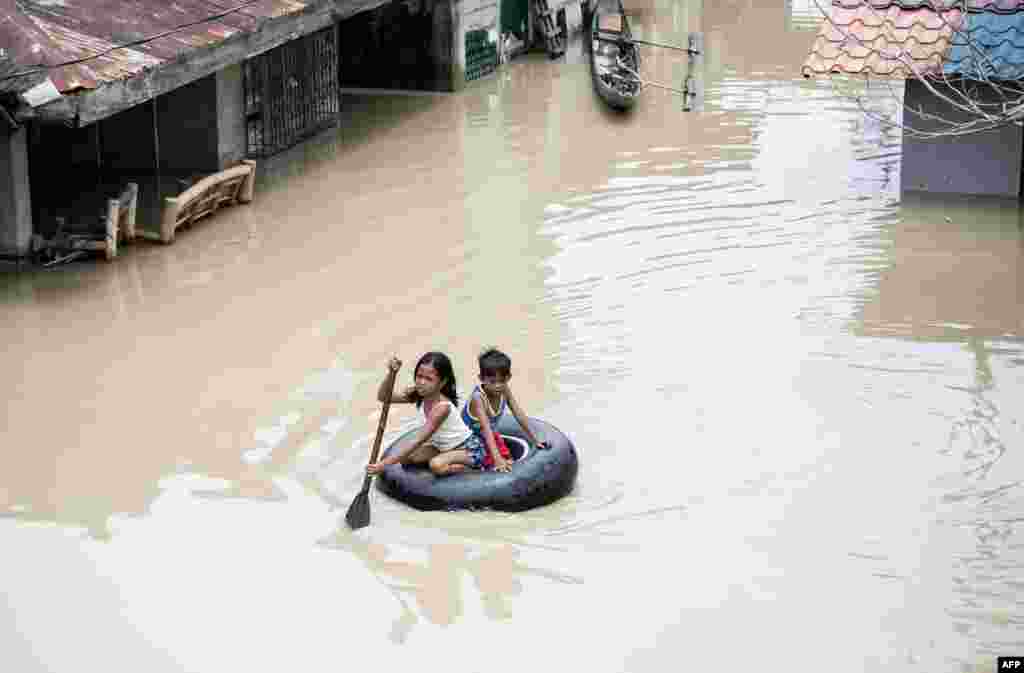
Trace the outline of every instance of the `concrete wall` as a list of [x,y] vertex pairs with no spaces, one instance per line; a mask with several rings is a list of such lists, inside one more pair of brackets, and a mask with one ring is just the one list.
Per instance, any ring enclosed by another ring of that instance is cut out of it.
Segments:
[[217,123],[218,169],[224,169],[245,158],[247,146],[242,64],[234,64],[218,72],[216,76],[218,110]]
[[32,233],[32,212],[29,185],[29,175],[27,141],[27,131],[25,127],[12,131],[4,124],[0,130],[0,253],[23,255],[28,252]]
[[63,140],[67,145],[68,163],[76,167],[96,166],[99,159],[98,127],[94,125],[86,128],[66,129]]
[[463,34],[462,44],[464,45],[464,36],[467,31],[484,29],[489,30],[497,30],[499,23],[499,0],[462,0]]
[[582,4],[577,0],[562,0],[559,2],[551,4],[565,10],[566,29],[569,35],[583,30],[583,19]]
[[464,0],[453,0],[448,7],[450,17],[451,53],[452,64],[451,75],[451,91],[460,91],[466,86],[465,75],[466,60],[465,41],[465,19],[463,13]]
[[433,4],[432,23],[432,36],[430,48],[430,55],[434,65],[434,89],[445,91],[454,91],[453,76],[456,46],[454,31],[455,27],[454,12],[455,0],[435,0]]
[[[935,140],[917,140],[904,133],[901,174],[901,190],[909,192],[923,192],[984,195],[1019,198],[1021,191],[1021,170],[1024,151],[1024,136],[1020,127],[1010,126],[992,131],[953,138],[942,138]],[[932,94],[919,81],[907,80],[905,87],[905,106],[952,120],[967,120],[966,114],[950,107]],[[942,127],[936,122],[925,120],[905,110],[903,114],[903,123],[921,130],[938,130]]]
[[[101,121],[102,157],[104,166],[111,171],[118,172],[153,174],[155,170],[154,139],[153,128],[154,124],[152,102],[147,102],[119,113]],[[166,144],[165,140],[161,137],[161,143]]]
[[216,171],[220,166],[218,130],[218,74],[213,74],[157,98],[161,168],[173,173]]
[[[237,64],[157,98],[158,139],[161,171],[170,174],[217,171],[245,157],[246,143],[242,74],[241,66]],[[155,169],[152,101],[119,113],[101,122],[102,153],[105,166],[116,171],[143,171],[152,173]]]
[[98,131],[96,125],[83,128],[78,128],[53,125],[36,125],[29,130],[28,145],[30,168],[34,175],[37,163],[43,174],[52,176],[56,174],[67,175],[81,174],[82,171],[94,171],[100,163],[101,159]]
[[342,20],[340,28],[339,63],[339,80],[343,88],[395,88],[421,90],[450,90],[452,54],[451,0],[409,0],[405,2],[396,1]]

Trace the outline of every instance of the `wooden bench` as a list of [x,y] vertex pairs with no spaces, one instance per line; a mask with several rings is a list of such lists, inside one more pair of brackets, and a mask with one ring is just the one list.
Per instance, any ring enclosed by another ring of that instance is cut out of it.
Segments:
[[256,161],[245,160],[238,165],[203,178],[177,196],[165,198],[165,204],[160,229],[160,240],[165,243],[172,243],[177,229],[188,226],[226,206],[252,201],[254,186]]
[[112,251],[108,252],[108,260],[116,256],[118,242],[132,242],[136,237],[136,218],[138,194],[138,184],[129,182],[118,198],[108,200],[108,204],[106,216],[106,232],[108,240],[112,241]]

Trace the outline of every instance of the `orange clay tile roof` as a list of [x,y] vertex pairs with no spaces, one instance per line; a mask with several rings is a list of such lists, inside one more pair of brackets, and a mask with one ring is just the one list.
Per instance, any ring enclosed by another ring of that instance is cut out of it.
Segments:
[[[905,9],[895,4],[882,9],[866,5],[857,0],[857,7],[830,6],[828,18],[823,19],[818,34],[802,67],[804,77],[834,74],[848,74],[900,79],[917,74],[941,74],[944,56],[949,49],[954,32],[962,25],[963,12],[958,9],[937,12],[930,9]],[[855,0],[835,0],[851,2]]]

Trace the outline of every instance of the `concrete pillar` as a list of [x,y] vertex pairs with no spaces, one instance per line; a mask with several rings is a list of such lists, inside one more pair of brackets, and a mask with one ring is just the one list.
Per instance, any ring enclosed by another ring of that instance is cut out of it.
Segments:
[[241,64],[235,64],[163,95],[157,98],[161,168],[171,174],[184,174],[221,170],[243,159],[246,151],[246,133],[244,111],[244,96]]
[[462,91],[466,86],[465,72],[466,68],[465,37],[465,23],[463,18],[464,4],[465,0],[452,0],[450,5],[451,17],[451,33],[453,42],[452,47],[453,64],[451,69],[452,83],[452,91]]
[[247,135],[242,64],[234,64],[223,69],[216,74],[217,100],[217,140],[219,168],[224,169],[244,159],[247,151]]
[[5,124],[0,129],[0,253],[23,255],[28,252],[33,231],[27,148],[27,130],[24,126],[12,132]]
[[454,72],[455,51],[457,40],[454,32],[457,28],[453,6],[457,4],[457,0],[436,0],[431,2],[430,7],[433,22],[431,40],[431,59],[435,65],[435,80],[432,84],[432,88],[443,91],[454,91]]

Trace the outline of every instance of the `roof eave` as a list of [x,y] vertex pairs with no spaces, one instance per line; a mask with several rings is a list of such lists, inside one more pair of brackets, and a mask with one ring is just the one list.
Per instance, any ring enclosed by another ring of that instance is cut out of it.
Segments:
[[266,19],[253,31],[237,33],[215,44],[196,48],[184,53],[179,57],[120,80],[102,83],[98,87],[65,94],[62,98],[33,109],[33,117],[40,122],[84,127],[147,101],[302,36],[332,25],[336,21],[386,4],[389,0],[319,0],[297,12]]
[[20,122],[29,121],[45,124],[55,124],[74,127],[77,123],[78,109],[76,97],[70,96],[60,96],[62,97],[34,108],[23,103],[14,111],[14,118]]

